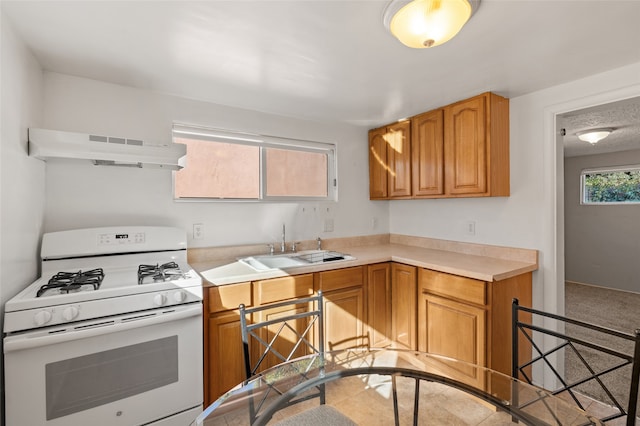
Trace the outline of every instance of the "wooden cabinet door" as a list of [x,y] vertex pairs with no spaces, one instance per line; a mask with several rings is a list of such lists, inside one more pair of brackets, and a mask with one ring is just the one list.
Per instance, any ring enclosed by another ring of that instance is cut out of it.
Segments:
[[245,372],[239,312],[237,310],[213,315],[208,320],[208,347],[206,348],[208,355],[205,359],[205,369],[208,373],[205,378],[208,391],[203,405],[208,406],[224,393],[238,384],[245,380]]
[[[418,350],[457,359],[482,366],[486,366],[486,337],[487,329],[485,309],[424,293],[419,296],[419,323]],[[485,377],[480,377],[475,369],[462,366],[454,370],[442,365],[442,372],[466,383],[478,386],[483,386]]]
[[387,156],[387,143],[385,139],[386,127],[384,128],[376,129],[369,131],[369,179],[370,199],[384,199],[388,197],[388,190],[387,183],[389,166]]
[[414,350],[417,348],[417,340],[416,329],[417,323],[416,312],[417,280],[416,267],[402,264],[393,263],[392,268],[391,289],[392,287],[391,298],[393,302],[392,315],[392,339],[400,345],[406,348]]
[[387,142],[387,156],[390,167],[390,172],[388,176],[388,194],[390,198],[407,197],[411,197],[411,130],[410,121],[404,121],[393,124],[387,127],[385,138]]
[[337,350],[362,346],[365,338],[364,297],[364,292],[362,287],[349,288],[351,289],[340,290],[324,293],[324,319],[325,349],[330,350]]
[[[295,332],[285,326],[272,346],[278,353],[284,357],[296,358],[306,355],[310,353],[307,346],[302,344],[292,353],[298,338],[297,334],[303,334],[309,323],[309,317],[298,319],[287,323],[295,330]],[[268,309],[254,313],[252,320],[255,323],[273,320],[287,316],[310,311],[311,306],[308,302],[295,305],[291,305],[283,307]],[[277,323],[259,330],[258,334],[264,342],[270,342],[278,332],[282,325],[281,323]],[[251,345],[250,350],[253,366],[265,352],[265,346],[258,344],[254,339],[250,339]],[[272,367],[285,361],[279,357],[272,353],[268,353],[265,359],[261,364],[259,371]],[[309,341],[313,341],[314,336],[312,332],[308,337]]]
[[445,136],[445,183],[446,193],[451,195],[478,194],[488,193],[487,182],[488,171],[487,166],[487,112],[488,95],[484,94],[448,106],[444,108]]
[[415,116],[411,120],[411,144],[412,166],[412,195],[417,197],[424,196],[443,195],[444,191],[444,114],[442,108]]
[[390,267],[390,263],[381,263],[367,266],[368,276],[368,289],[367,293],[368,317],[368,325],[370,344],[371,347],[383,347],[391,345],[391,323],[392,301],[391,294]]

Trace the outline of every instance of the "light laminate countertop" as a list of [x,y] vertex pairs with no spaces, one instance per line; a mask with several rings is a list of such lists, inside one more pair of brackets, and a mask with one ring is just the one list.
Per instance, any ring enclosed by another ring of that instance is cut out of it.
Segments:
[[[339,242],[332,244],[330,250],[352,255],[354,260],[337,261],[306,266],[258,271],[234,258],[225,258],[206,259],[202,255],[190,260],[190,264],[203,276],[205,286],[229,284],[339,269],[391,261],[489,282],[499,281],[538,269],[537,250],[517,249],[450,242],[446,244],[432,244],[430,239],[419,239],[418,244],[439,248],[417,246],[414,237],[406,237],[411,244],[403,244],[396,242],[404,239],[391,237],[391,242],[357,245],[345,244],[342,248]],[[515,251],[526,255],[511,255]]]

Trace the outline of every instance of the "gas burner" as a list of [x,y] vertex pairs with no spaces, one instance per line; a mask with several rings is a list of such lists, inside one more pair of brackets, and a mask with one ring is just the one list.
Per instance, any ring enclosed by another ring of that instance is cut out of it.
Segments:
[[69,292],[89,289],[97,290],[100,286],[105,275],[102,268],[97,268],[88,271],[68,272],[58,272],[44,285],[37,291],[36,297],[41,297],[47,290],[58,290],[58,294],[64,294]]
[[185,278],[184,274],[180,269],[177,263],[173,262],[169,262],[161,265],[139,265],[138,272],[138,280],[139,284],[144,284],[145,278],[151,278],[155,282],[163,282],[178,278]]

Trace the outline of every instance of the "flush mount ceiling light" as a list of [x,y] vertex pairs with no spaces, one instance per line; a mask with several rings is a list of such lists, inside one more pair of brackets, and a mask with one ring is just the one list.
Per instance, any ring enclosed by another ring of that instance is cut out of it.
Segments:
[[607,137],[613,130],[612,128],[600,128],[598,129],[594,129],[585,131],[577,132],[576,135],[580,140],[591,143],[591,144],[595,144],[599,141]]
[[437,46],[446,42],[456,35],[479,7],[480,0],[392,0],[384,11],[383,22],[386,28],[401,42],[410,48],[427,48]]

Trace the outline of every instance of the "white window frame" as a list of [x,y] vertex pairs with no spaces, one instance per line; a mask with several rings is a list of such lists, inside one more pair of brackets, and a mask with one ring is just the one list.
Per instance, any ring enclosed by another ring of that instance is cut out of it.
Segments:
[[636,165],[615,166],[598,168],[582,169],[580,177],[580,204],[583,205],[633,205],[638,206],[640,202],[632,201],[602,202],[594,202],[586,201],[586,192],[585,187],[586,175],[597,173],[609,173],[633,171],[640,171],[640,164]]
[[[184,202],[283,202],[310,201],[338,201],[337,174],[337,145],[333,143],[320,142],[264,135],[176,123],[173,125],[172,134],[174,138],[196,139],[244,145],[256,146],[260,148],[259,158],[260,178],[259,198],[223,198],[205,197],[191,198],[175,196],[175,171],[173,175],[173,192],[175,201]],[[263,148],[275,148],[327,154],[327,197],[281,196],[267,196],[266,191],[267,172],[266,167],[266,156]]]

